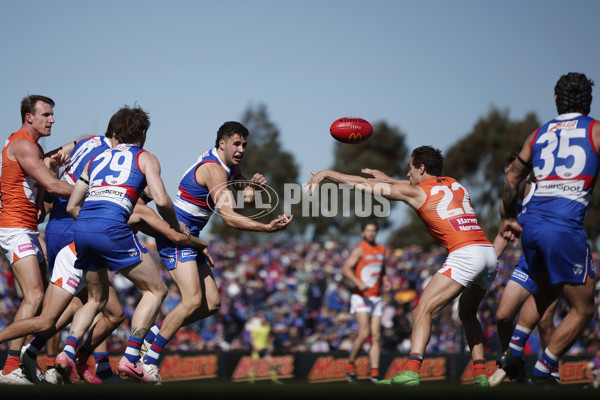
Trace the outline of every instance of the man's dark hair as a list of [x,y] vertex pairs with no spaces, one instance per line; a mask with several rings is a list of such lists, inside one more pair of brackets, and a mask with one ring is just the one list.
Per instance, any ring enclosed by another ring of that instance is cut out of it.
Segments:
[[137,106],[131,107],[125,106],[120,109],[112,116],[107,129],[107,133],[110,134],[109,131],[112,131],[112,135],[116,138],[119,143],[138,143],[141,138],[143,144],[143,135],[148,129],[150,125],[149,114],[144,111],[141,107]]
[[429,174],[433,176],[438,176],[438,177],[442,175],[443,164],[444,158],[440,150],[432,147],[433,146],[421,146],[413,150],[411,157],[413,166],[419,168],[421,164],[425,166],[425,171]]
[[561,114],[572,112],[579,112],[585,115],[589,115],[592,99],[592,87],[595,83],[583,74],[571,72],[560,77],[554,88],[554,92],[556,96],[556,104],[558,113]]
[[25,121],[25,115],[29,113],[34,115],[35,111],[35,106],[38,101],[46,103],[53,107],[55,106],[55,102],[48,97],[39,95],[30,95],[23,98],[21,102],[21,106],[20,110],[22,123],[26,122]]
[[238,134],[244,138],[248,137],[249,133],[248,129],[240,123],[235,121],[229,121],[222,124],[217,133],[217,136],[215,144],[215,148],[219,148],[219,142],[221,139],[225,139],[230,137],[236,134]]
[[111,139],[114,135],[114,126],[113,128],[115,117],[118,114],[113,114],[113,115],[109,121],[106,131],[104,136],[109,139]]
[[368,219],[363,219],[361,222],[361,232],[363,232],[368,225],[375,225],[377,231],[378,229],[379,231],[379,226],[376,220],[372,218],[366,218]]

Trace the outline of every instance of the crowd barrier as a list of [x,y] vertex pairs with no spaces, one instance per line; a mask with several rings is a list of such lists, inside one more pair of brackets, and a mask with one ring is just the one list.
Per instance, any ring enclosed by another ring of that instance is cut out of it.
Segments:
[[[214,381],[240,383],[249,382],[252,374],[257,382],[271,380],[270,365],[266,358],[255,359],[245,352],[220,352],[216,353],[194,352],[165,352],[160,359],[160,372],[163,382],[203,382]],[[277,373],[277,378],[281,381],[307,382],[313,384],[329,382],[340,382],[346,380],[345,371],[348,355],[347,351],[333,353],[301,353],[272,355],[272,362]],[[453,354],[451,355],[426,355],[422,365],[421,374],[421,382],[468,384],[473,383],[472,364],[468,354]],[[582,356],[566,356],[561,360],[559,370],[562,384],[570,385],[591,383],[591,376],[586,364],[593,358],[590,354]],[[397,372],[401,371],[408,360],[408,355],[396,353],[382,352],[380,363],[380,372],[386,379],[395,376]],[[364,354],[355,361],[358,379],[367,379],[370,367],[368,357]],[[494,373],[497,367],[494,359],[488,357],[486,365],[488,376]],[[122,353],[110,353],[109,358],[114,371]],[[538,358],[532,356],[525,356],[526,367],[529,372]],[[40,355],[37,361],[43,370],[46,366],[46,355]],[[6,351],[0,353],[0,358],[2,365],[6,357]]]

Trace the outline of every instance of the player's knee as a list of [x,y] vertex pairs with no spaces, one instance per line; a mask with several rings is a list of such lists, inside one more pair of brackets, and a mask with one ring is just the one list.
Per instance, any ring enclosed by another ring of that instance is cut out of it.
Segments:
[[35,288],[37,289],[28,290],[25,294],[24,292],[22,303],[23,303],[34,308],[38,308],[42,304],[44,297],[44,290],[40,288],[40,289]]
[[514,315],[510,315],[510,314],[500,309],[499,308],[496,314],[496,320],[497,324],[512,324],[512,323],[514,319]]
[[107,303],[108,303],[107,299],[103,298],[101,299],[99,299],[96,303],[96,309],[97,313],[104,309],[105,308]]
[[423,308],[422,307],[419,302],[416,307],[414,307],[412,311],[412,315],[413,319],[417,319],[422,313]]
[[368,331],[359,331],[357,334],[357,339],[361,340],[363,342],[367,340],[370,336],[370,332]]
[[109,322],[115,328],[119,326],[125,321],[126,317],[126,316],[122,308],[119,310],[115,310],[109,309],[105,307],[102,312],[104,316]]
[[120,314],[111,319],[111,322],[115,329],[121,325],[126,319],[126,317],[125,313],[121,313],[123,314]]
[[195,293],[192,295],[188,295],[182,297],[181,305],[187,309],[187,314],[190,315],[196,312],[202,308],[203,304],[203,299],[201,293]]
[[421,303],[423,302],[419,302],[419,304],[412,310],[413,319],[421,318],[425,318],[432,319],[434,318],[436,314],[436,310],[434,309],[434,305],[424,304]]
[[38,319],[38,332],[44,332],[49,331],[55,327],[55,325],[56,321],[52,319],[43,317]]
[[583,313],[583,319],[586,320],[586,324],[590,322],[594,316],[596,311],[594,302],[593,302],[586,304],[583,308],[582,315]]
[[153,292],[157,297],[161,299],[161,303],[166,297],[168,292],[168,289],[166,285],[162,280],[161,283],[161,284],[156,287],[153,291]]
[[156,298],[160,303],[166,298],[168,289],[167,288],[166,284],[162,281],[160,281],[150,286],[146,289],[142,290],[142,293],[145,295],[152,296]]

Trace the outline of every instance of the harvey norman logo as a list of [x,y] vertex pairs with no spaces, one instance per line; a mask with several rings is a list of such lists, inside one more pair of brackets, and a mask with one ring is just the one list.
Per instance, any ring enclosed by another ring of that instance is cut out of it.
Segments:
[[480,231],[482,230],[478,223],[476,216],[470,217],[458,217],[450,219],[449,218],[449,222],[455,231]]
[[390,203],[383,195],[389,194],[389,185],[375,185],[371,194],[355,189],[351,185],[330,183],[324,183],[318,186],[311,195],[306,194],[300,185],[293,183],[284,183],[283,196],[282,200],[272,187],[265,185],[259,189],[254,189],[254,201],[252,205],[256,212],[250,215],[242,216],[237,212],[248,207],[243,190],[230,190],[230,196],[222,196],[216,201],[215,196],[216,192],[224,187],[229,190],[238,188],[242,184],[249,184],[250,180],[246,181],[229,182],[212,189],[209,194],[215,203],[209,204],[209,208],[217,214],[222,215],[230,210],[234,212],[230,217],[242,219],[243,218],[258,219],[277,211],[281,201],[283,208],[283,213],[289,216],[292,212],[292,206],[301,206],[301,217],[335,217],[339,215],[346,217],[353,215],[360,217],[389,217],[391,208]]

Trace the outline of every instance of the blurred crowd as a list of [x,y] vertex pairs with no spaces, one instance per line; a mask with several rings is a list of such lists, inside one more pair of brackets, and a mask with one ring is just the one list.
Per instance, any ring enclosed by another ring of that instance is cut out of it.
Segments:
[[[251,351],[250,322],[263,310],[271,326],[271,344],[273,353],[349,351],[357,331],[355,320],[349,312],[349,299],[352,289],[351,284],[343,278],[341,268],[351,249],[344,244],[334,241],[319,243],[293,242],[252,244],[234,239],[210,241],[210,252],[215,262],[214,274],[221,293],[221,309],[217,314],[182,328],[168,344],[168,351]],[[447,251],[441,247],[426,251],[418,246],[414,245],[406,248],[387,248],[386,272],[392,283],[392,290],[383,294],[384,306],[382,321],[382,351],[406,353],[410,351],[411,310],[418,301],[424,287],[444,261]],[[505,286],[520,255],[520,251],[509,247],[500,259],[498,275],[480,309],[480,318],[486,338],[486,353],[495,357],[500,349],[495,322],[495,313]],[[427,353],[468,353],[455,302],[435,317]],[[19,305],[21,294],[7,263],[0,261],[0,330],[10,323]],[[571,349],[569,355],[594,354],[600,346],[600,321],[598,313]],[[169,290],[157,320],[161,320],[180,300],[178,289],[169,276],[156,252],[153,239],[143,241],[161,269]],[[140,297],[139,291],[127,280],[119,275],[112,275],[112,283],[119,293],[126,314],[130,317]],[[114,332],[109,341],[109,351],[124,352],[129,334],[129,318]],[[540,346],[538,333],[534,331],[527,345],[525,354],[538,354]],[[555,314],[556,323],[566,315],[567,306],[562,300]],[[599,253],[593,253],[595,272],[599,273]],[[6,349],[8,344],[1,344],[0,349]],[[600,288],[597,284],[597,300]]]

